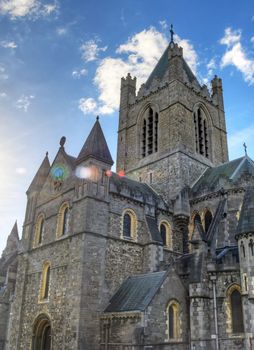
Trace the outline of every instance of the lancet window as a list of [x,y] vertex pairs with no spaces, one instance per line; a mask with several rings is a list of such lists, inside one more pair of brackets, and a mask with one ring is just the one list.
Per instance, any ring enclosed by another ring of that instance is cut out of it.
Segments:
[[208,132],[208,128],[206,116],[204,112],[201,108],[198,108],[194,113],[195,136],[196,150],[196,152],[208,158],[209,158],[209,151]]
[[149,107],[149,108],[146,112],[143,120],[142,129],[142,157],[145,157],[149,155],[158,151],[158,113],[153,110],[153,108]]

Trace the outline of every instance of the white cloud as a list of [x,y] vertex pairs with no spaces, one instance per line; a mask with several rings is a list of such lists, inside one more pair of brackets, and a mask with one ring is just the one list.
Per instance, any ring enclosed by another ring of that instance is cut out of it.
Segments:
[[0,13],[6,15],[8,15],[13,19],[20,17],[29,16],[37,18],[41,16],[46,16],[50,15],[56,11],[58,6],[57,7],[57,3],[46,4],[44,5],[38,0],[0,0]]
[[6,98],[7,97],[7,93],[3,92],[0,92],[0,98]]
[[241,38],[241,31],[240,29],[236,30],[231,30],[233,29],[229,27],[227,28],[226,28],[224,33],[224,37],[220,39],[220,43],[224,45],[230,46],[234,45],[234,44],[239,42]]
[[34,97],[33,95],[25,96],[27,95],[22,95],[16,102],[16,108],[19,109],[24,110],[22,111],[27,112],[28,109],[31,104],[31,100],[35,98]]
[[86,76],[87,74],[87,69],[84,68],[80,70],[74,70],[72,73],[72,77],[76,79],[78,79],[82,77],[82,76]]
[[244,80],[250,84],[254,84],[254,60],[248,58],[247,54],[241,43],[241,30],[236,30],[234,31],[230,28],[226,28],[224,37],[220,41],[221,44],[225,44],[228,48],[222,57],[221,62],[221,67],[223,68],[230,65],[234,66],[242,73]]
[[89,62],[93,61],[97,59],[100,51],[103,52],[107,50],[107,46],[103,47],[99,47],[98,44],[98,40],[94,40],[92,39],[88,41],[87,41],[81,45],[80,49],[82,53],[82,58],[85,62]]
[[13,49],[17,48],[17,44],[13,41],[1,41],[0,45],[4,48],[8,48]]
[[[121,77],[126,76],[128,72],[137,77],[138,87],[145,82],[151,72],[166,48],[168,44],[168,40],[164,34],[152,27],[136,34],[129,38],[126,43],[119,46],[116,51],[117,57],[107,57],[101,60],[95,74],[94,82],[99,92],[98,101],[86,97],[81,99],[79,106],[84,114],[110,114],[119,108],[120,88],[120,83]],[[181,39],[179,37],[175,38],[184,49],[184,57],[194,72],[196,72],[197,62],[197,55],[191,43],[187,40]]]
[[252,41],[250,42],[254,44],[254,36],[252,37],[251,37],[250,41]]

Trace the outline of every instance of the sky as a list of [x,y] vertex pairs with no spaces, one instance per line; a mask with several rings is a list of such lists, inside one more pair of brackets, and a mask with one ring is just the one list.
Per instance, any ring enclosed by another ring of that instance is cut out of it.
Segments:
[[169,27],[173,22],[176,40],[184,48],[184,57],[202,84],[209,84],[215,73],[222,78],[223,84],[230,159],[242,156],[244,152],[242,144],[246,142],[249,156],[254,158],[254,0],[237,1],[217,0],[210,2],[202,0],[180,0],[176,1],[160,0],[106,0],[85,1],[81,0],[0,0],[0,215],[0,254],[4,247],[8,235],[16,219],[21,235],[26,203],[26,191],[47,151],[52,162],[58,150],[60,138],[64,135],[67,140],[65,146],[67,153],[77,156],[98,114],[113,158],[116,159],[116,149],[120,84],[120,79],[129,72],[137,77],[138,86],[145,81],[163,52],[169,40]]

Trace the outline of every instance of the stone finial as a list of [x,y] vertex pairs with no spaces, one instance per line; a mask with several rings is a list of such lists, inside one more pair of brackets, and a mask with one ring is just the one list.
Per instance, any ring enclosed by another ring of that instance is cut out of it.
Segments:
[[64,136],[62,136],[59,143],[62,149],[64,146],[66,141],[66,137]]

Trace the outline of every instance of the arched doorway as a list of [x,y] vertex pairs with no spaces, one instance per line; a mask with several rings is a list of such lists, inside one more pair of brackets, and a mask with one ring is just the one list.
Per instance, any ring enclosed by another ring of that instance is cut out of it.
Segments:
[[51,336],[52,332],[51,331],[51,324],[49,318],[45,315],[40,315],[37,319],[34,325],[33,334],[33,341],[32,350],[51,350]]

